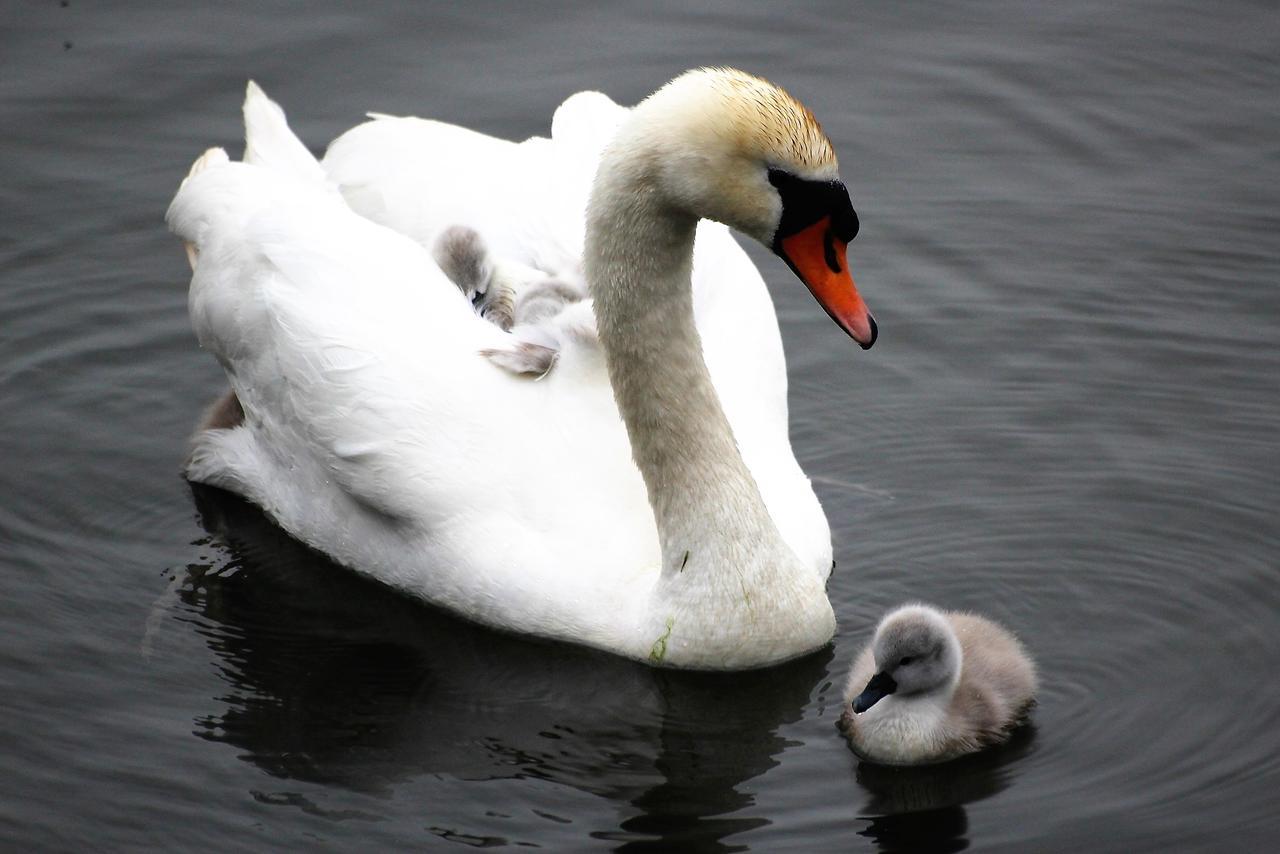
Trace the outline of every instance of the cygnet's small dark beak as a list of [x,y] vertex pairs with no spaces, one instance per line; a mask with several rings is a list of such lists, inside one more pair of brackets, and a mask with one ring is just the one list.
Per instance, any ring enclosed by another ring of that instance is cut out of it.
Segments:
[[893,678],[886,672],[880,672],[874,675],[861,694],[854,700],[853,707],[854,712],[860,714],[868,710],[883,698],[895,692],[898,686]]

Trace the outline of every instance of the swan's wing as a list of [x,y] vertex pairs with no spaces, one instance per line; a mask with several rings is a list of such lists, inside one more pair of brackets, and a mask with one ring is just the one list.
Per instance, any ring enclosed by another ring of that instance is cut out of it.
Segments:
[[536,250],[546,243],[539,219],[520,215],[533,203],[528,186],[518,176],[540,167],[539,159],[520,146],[449,124],[416,118],[381,117],[358,126],[333,141],[321,164],[355,211],[424,245],[431,247],[446,229],[460,225],[477,231],[495,255],[539,267]]
[[[504,346],[511,337],[474,314],[464,296],[446,280],[421,245],[356,215],[328,192],[248,164],[222,162],[185,181],[169,210],[169,225],[199,250],[189,300],[197,338],[220,360],[245,411],[244,427],[202,433],[188,471],[193,479],[233,488],[263,507],[295,535],[337,559],[412,589],[424,577],[405,568],[423,562],[432,567],[432,583],[482,598],[499,588],[542,585],[528,596],[555,599],[550,584],[598,584],[657,559],[656,536],[602,365],[590,348],[567,349],[551,378],[538,382],[511,376],[478,354],[483,348]],[[557,579],[557,568],[599,566],[599,577]],[[477,581],[462,577],[478,567],[490,574]]]
[[[169,223],[178,234],[198,245],[198,258],[190,294],[190,309],[197,336],[225,367],[250,421],[284,447],[318,454],[320,464],[357,499],[373,505],[385,488],[360,488],[377,467],[378,448],[392,444],[402,424],[442,419],[440,414],[412,413],[421,384],[403,372],[419,363],[448,367],[433,376],[432,394],[444,397],[455,384],[459,395],[474,378],[477,348],[502,345],[503,333],[478,318],[419,246],[350,212],[336,198],[249,164],[223,163],[186,181],[170,209]],[[453,413],[456,420],[484,419],[482,395],[475,408]]]
[[447,228],[459,225],[475,228],[497,256],[556,274],[579,267],[583,235],[583,214],[600,153],[629,111],[598,92],[585,92],[572,96],[558,109],[553,120],[551,140],[535,136],[519,144],[446,123],[419,118],[379,116],[344,133],[330,145],[321,166],[357,212],[428,246]]

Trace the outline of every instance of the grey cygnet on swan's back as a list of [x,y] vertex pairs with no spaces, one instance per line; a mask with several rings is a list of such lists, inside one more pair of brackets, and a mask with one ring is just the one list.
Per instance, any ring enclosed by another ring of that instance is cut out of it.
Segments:
[[903,765],[942,762],[1006,740],[1011,730],[1023,721],[1034,700],[1037,678],[1034,664],[1014,635],[992,621],[972,614],[942,611],[918,603],[897,608],[882,619],[871,642],[862,650],[851,669],[839,726],[858,755],[872,762]]

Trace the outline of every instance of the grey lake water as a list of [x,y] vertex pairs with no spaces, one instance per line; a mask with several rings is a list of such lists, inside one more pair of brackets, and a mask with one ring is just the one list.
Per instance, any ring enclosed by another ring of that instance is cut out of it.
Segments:
[[[1273,851],[1280,845],[1280,11],[1275,2],[675,3],[6,2],[0,5],[0,846],[9,851],[463,850],[466,846],[639,851]],[[831,518],[838,566],[830,586],[840,630],[829,649],[769,671],[722,675],[662,672],[592,652],[491,633],[370,584],[298,546],[249,506],[180,478],[186,437],[200,409],[223,385],[219,367],[195,345],[186,314],[187,263],[161,216],[193,157],[214,143],[239,153],[239,104],[247,77],[261,81],[315,152],[370,110],[433,116],[513,139],[547,133],[552,110],[569,93],[593,87],[631,104],[683,69],[730,63],[776,80],[809,104],[833,139],[863,227],[849,257],[882,336],[865,354],[840,333],[776,258],[752,247],[777,304],[790,369],[793,443]],[[984,612],[1016,630],[1039,662],[1044,686],[1031,723],[1003,748],[940,767],[894,771],[859,763],[835,732],[843,673],[883,610],[910,599]]]

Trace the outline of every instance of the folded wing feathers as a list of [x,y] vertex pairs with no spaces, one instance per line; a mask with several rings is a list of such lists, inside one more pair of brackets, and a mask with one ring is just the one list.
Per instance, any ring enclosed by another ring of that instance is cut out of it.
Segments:
[[[253,81],[248,81],[243,108],[246,146],[243,163],[264,168],[251,178],[220,149],[210,149],[196,161],[165,216],[171,229],[188,243],[188,254],[194,268],[198,249],[204,249],[216,222],[216,232],[241,231],[264,210],[262,192],[283,199],[305,187],[340,201],[341,195],[317,160],[289,127],[284,111]],[[503,330],[520,327],[508,347],[488,347],[478,351],[496,365],[515,374],[542,378],[556,365],[562,347],[570,343],[595,344],[594,320],[588,302],[557,323],[558,315],[586,298],[585,289],[540,271],[491,258],[480,237],[473,229],[454,227],[442,234],[431,252],[443,271],[468,298],[474,298],[477,312]],[[552,135],[567,156],[595,158],[627,111],[599,92],[584,92],[571,97],[557,110],[553,122]],[[186,191],[191,179],[215,166],[229,166],[233,172],[204,180],[197,191]],[[258,194],[241,192],[248,179],[255,182]],[[278,255],[280,243],[267,253]]]

